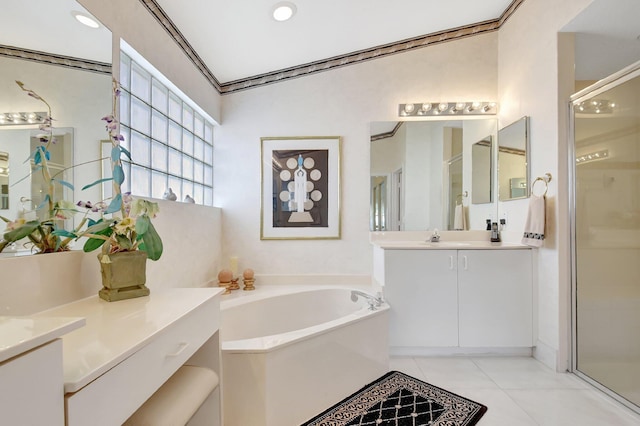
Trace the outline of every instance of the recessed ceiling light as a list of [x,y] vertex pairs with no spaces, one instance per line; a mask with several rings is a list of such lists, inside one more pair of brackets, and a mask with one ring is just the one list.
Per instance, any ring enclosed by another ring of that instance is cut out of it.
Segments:
[[80,12],[76,11],[71,12],[71,13],[74,18],[81,23],[86,26],[96,29],[100,27],[100,24],[92,17],[85,13]]
[[272,10],[272,15],[275,20],[281,22],[286,21],[290,19],[294,16],[296,12],[296,7],[294,3],[288,2],[280,2],[275,4]]

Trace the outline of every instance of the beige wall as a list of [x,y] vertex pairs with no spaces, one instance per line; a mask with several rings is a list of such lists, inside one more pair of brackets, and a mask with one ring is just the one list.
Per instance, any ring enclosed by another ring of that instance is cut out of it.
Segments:
[[[500,128],[526,115],[530,116],[531,152],[531,178],[542,176],[549,171],[553,177],[547,196],[547,240],[538,253],[538,290],[537,295],[538,311],[538,339],[535,356],[562,371],[567,368],[569,357],[569,260],[568,197],[566,186],[568,179],[567,160],[567,135],[568,99],[573,90],[572,58],[573,52],[571,41],[564,39],[559,42],[558,31],[593,0],[573,0],[562,2],[551,0],[526,0],[499,31],[499,76]],[[527,199],[499,203],[499,211],[508,213],[510,237],[516,239],[522,231],[526,217]]]
[[[497,33],[491,33],[434,46],[284,82],[224,96],[222,125],[217,136],[215,179],[216,185],[216,205],[223,207],[223,246],[227,255],[236,254],[248,266],[263,274],[340,274],[371,275],[372,253],[369,241],[369,122],[374,121],[389,121],[397,119],[398,103],[449,100],[491,100],[497,97]],[[260,241],[260,136],[302,136],[306,135],[339,135],[343,137],[342,156],[342,185],[341,189],[342,239],[329,241]]]

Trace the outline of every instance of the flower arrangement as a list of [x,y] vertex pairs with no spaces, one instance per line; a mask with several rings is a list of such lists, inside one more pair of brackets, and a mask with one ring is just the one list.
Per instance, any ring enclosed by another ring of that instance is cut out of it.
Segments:
[[33,162],[32,174],[39,173],[46,184],[46,191],[43,201],[35,210],[42,210],[46,208],[44,219],[30,220],[19,218],[13,221],[1,216],[0,219],[7,223],[6,230],[0,242],[0,253],[6,246],[27,237],[34,251],[41,253],[48,253],[69,250],[69,245],[75,238],[75,232],[79,231],[86,221],[84,219],[73,232],[68,232],[61,227],[61,221],[71,218],[76,211],[75,206],[71,201],[57,199],[56,195],[64,186],[73,190],[73,184],[56,177],[65,170],[52,175],[48,162],[50,158],[50,145],[56,142],[53,133],[51,108],[48,102],[32,90],[27,88],[21,81],[16,81],[17,85],[30,96],[44,103],[47,108],[47,115],[39,127],[42,133],[38,135],[41,143],[31,154],[28,160]]
[[[26,88],[22,82],[15,81],[30,96],[45,103],[48,109],[48,115],[40,127],[43,134],[39,135],[42,145],[37,147],[30,155],[34,165],[32,173],[40,172],[47,185],[47,192],[42,203],[35,210],[40,210],[47,207],[46,219],[28,221],[20,218],[14,221],[0,217],[8,224],[0,244],[0,252],[8,245],[27,237],[35,252],[44,253],[68,251],[70,243],[82,237],[88,238],[83,247],[86,253],[102,247],[101,262],[109,263],[109,254],[142,250],[146,251],[148,259],[159,260],[163,250],[162,241],[151,221],[158,212],[158,204],[144,199],[135,199],[128,193],[121,193],[121,186],[125,179],[122,163],[123,154],[131,160],[130,152],[120,144],[125,139],[120,133],[120,127],[117,117],[118,96],[120,92],[118,82],[113,79],[112,113],[102,118],[106,123],[106,129],[112,144],[110,159],[112,176],[98,180],[81,188],[84,190],[104,182],[112,181],[114,194],[109,203],[104,200],[94,204],[81,201],[76,204],[62,199],[56,200],[56,188],[63,186],[74,189],[73,185],[51,174],[47,162],[50,158],[49,146],[54,142],[50,105],[34,91]],[[70,231],[66,230],[59,224],[61,220],[69,219],[79,212],[78,207],[86,209],[84,216],[77,227]],[[100,213],[100,220],[95,220],[88,216],[92,213]],[[104,216],[112,213],[110,219]]]
[[[110,159],[111,163],[112,177],[101,179],[86,186],[83,189],[108,181],[113,181],[114,195],[108,205],[103,201],[94,206],[88,202],[78,202],[78,206],[102,213],[102,218],[97,221],[90,219],[86,230],[77,234],[77,238],[85,236],[89,238],[84,245],[83,250],[88,253],[102,246],[101,262],[106,263],[110,262],[108,255],[121,252],[129,252],[139,250],[146,251],[148,260],[158,260],[162,254],[163,248],[162,241],[151,221],[156,215],[159,209],[157,203],[142,199],[135,199],[128,193],[123,194],[120,189],[125,179],[122,163],[122,155],[127,156],[131,161],[131,155],[127,149],[120,144],[125,139],[120,133],[120,126],[117,118],[117,108],[120,91],[118,83],[114,78],[113,82],[112,113],[102,118],[106,123],[106,127],[112,146]],[[105,218],[104,214],[120,212],[120,217]]]

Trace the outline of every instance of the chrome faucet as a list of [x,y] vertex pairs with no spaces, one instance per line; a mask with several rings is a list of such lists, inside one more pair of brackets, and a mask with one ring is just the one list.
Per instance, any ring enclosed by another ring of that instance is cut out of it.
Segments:
[[358,296],[366,299],[369,306],[369,310],[377,310],[377,308],[381,306],[384,301],[380,292],[377,293],[376,296],[360,291],[356,290],[351,290],[351,299],[354,303],[358,300]]
[[439,242],[440,238],[440,235],[437,228],[435,229],[434,229],[433,233],[430,238],[430,242]]

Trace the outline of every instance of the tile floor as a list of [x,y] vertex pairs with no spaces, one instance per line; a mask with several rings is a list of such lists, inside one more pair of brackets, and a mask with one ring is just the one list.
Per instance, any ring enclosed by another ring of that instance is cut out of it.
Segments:
[[640,416],[603,394],[572,374],[555,372],[533,358],[519,357],[393,357],[390,363],[390,369],[403,372],[424,381],[486,405],[489,409],[477,425],[482,426],[518,426],[522,425],[559,426],[640,426]]

